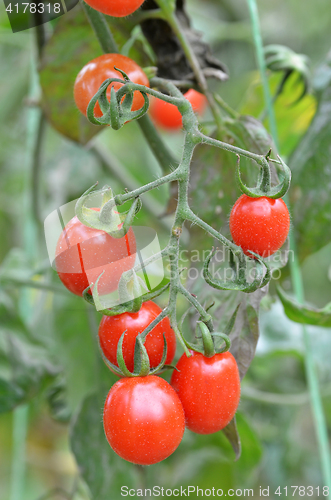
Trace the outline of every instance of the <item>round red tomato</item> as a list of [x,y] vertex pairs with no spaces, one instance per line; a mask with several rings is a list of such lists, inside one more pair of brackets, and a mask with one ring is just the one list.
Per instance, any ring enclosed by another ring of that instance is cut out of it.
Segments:
[[109,393],[105,402],[103,418],[105,434],[110,445],[117,454],[127,461],[142,465],[150,465],[162,461],[173,453],[181,442],[185,427],[185,421],[184,412],[180,401],[175,391],[164,379],[152,375],[144,377],[123,378],[114,384]]
[[115,17],[124,17],[129,15],[136,11],[142,4],[145,0],[87,0],[86,3],[96,10],[110,16]]
[[184,353],[175,367],[179,370],[174,370],[171,379],[171,384],[176,391],[182,403],[184,409],[187,429],[199,434],[208,434],[216,432],[222,429],[231,421],[238,407],[240,396],[240,379],[237,364],[232,354],[228,352],[216,354],[209,358],[199,353],[191,351],[193,356],[187,357]]
[[[149,82],[147,77],[139,65],[129,58],[119,54],[105,54],[94,59],[84,66],[77,76],[74,86],[74,97],[76,105],[81,112],[86,115],[87,106],[92,98],[96,93],[103,82],[109,78],[122,78],[122,75],[113,67],[123,70],[134,83],[149,86]],[[132,111],[140,109],[144,104],[144,99],[141,93],[136,91],[133,98]],[[117,91],[123,84],[115,82],[108,87],[107,92],[108,99],[110,100],[111,86]],[[94,109],[95,116],[100,117],[102,114],[98,101]]]
[[[158,305],[151,301],[142,304],[140,310],[136,313],[125,313],[114,316],[103,316],[99,328],[99,340],[101,348],[105,356],[109,361],[117,366],[117,348],[118,342],[122,334],[126,331],[123,342],[123,355],[127,368],[132,372],[134,368],[134,350],[136,337],[140,333],[159,315],[162,310]],[[149,356],[150,364],[151,368],[155,368],[161,362],[164,346],[163,332],[165,335],[167,346],[167,355],[165,364],[170,364],[175,356],[176,346],[176,341],[175,334],[170,325],[169,317],[165,317],[147,336],[144,345]]]
[[[162,128],[175,131],[182,127],[182,117],[178,109],[175,105],[166,102],[156,98],[152,98],[150,106],[150,113],[154,122]],[[206,97],[193,89],[191,89],[183,95],[191,104],[194,111],[201,115],[202,115],[206,107],[207,103]]]
[[67,224],[61,234],[57,243],[55,254],[55,264],[57,272],[63,284],[73,293],[81,296],[83,291],[88,287],[90,283],[94,283],[100,274],[105,271],[98,283],[98,291],[100,295],[110,293],[117,289],[118,283],[123,272],[132,268],[135,262],[136,242],[132,227],[123,238],[114,238],[105,232],[100,230],[87,227],[75,216]]
[[290,216],[286,205],[282,199],[273,199],[265,197],[253,198],[243,194],[236,202],[231,211],[230,218],[230,230],[234,243],[241,247],[246,255],[250,255],[248,249],[264,257],[269,256],[276,252],[284,243],[287,237],[290,227]]

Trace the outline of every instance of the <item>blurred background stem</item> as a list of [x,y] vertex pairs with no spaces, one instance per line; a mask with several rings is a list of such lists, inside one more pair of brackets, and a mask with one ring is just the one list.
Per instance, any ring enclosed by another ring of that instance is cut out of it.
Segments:
[[24,498],[23,491],[24,493],[25,475],[25,457],[26,437],[28,422],[28,405],[22,405],[13,411],[13,446],[12,457],[11,480],[10,500],[21,500]]
[[[38,223],[40,223],[40,213],[36,214],[35,210],[38,205],[33,197],[38,189],[31,189],[31,178],[34,186],[39,182],[35,179],[39,176],[39,168],[35,172],[35,161],[37,156],[39,161],[39,153],[43,136],[42,131],[43,121],[41,108],[34,106],[28,106],[26,110],[26,177],[23,186],[23,204],[24,210],[21,211],[22,239],[22,247],[32,261],[38,260]],[[28,417],[29,409],[28,405],[21,405],[13,411],[13,448],[12,455],[10,500],[20,500],[24,499],[26,468],[26,437],[28,429]],[[38,101],[39,93],[39,87],[36,58],[37,49],[34,45],[34,40],[30,37],[31,47],[30,78],[28,96],[28,102]],[[31,289],[23,288],[20,292],[19,305],[20,315],[24,323],[28,325],[33,316],[33,309],[31,305]]]

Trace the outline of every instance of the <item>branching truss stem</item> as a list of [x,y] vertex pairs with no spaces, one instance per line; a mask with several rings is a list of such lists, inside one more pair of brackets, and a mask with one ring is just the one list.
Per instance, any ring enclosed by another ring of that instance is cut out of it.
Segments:
[[[241,289],[245,288],[243,284],[245,280],[246,258],[241,249],[197,216],[191,209],[188,202],[188,190],[190,174],[190,165],[195,147],[203,143],[231,152],[239,157],[244,156],[256,162],[261,167],[268,184],[270,175],[269,152],[264,156],[256,154],[207,136],[200,132],[198,120],[190,104],[175,85],[168,81],[156,77],[150,80],[151,87],[156,87],[165,93],[128,81],[114,79],[123,83],[122,87],[115,93],[119,110],[124,96],[128,94],[132,95],[135,90],[141,92],[148,104],[147,94],[176,105],[182,116],[183,126],[185,132],[182,158],[176,168],[170,173],[132,191],[116,195],[114,199],[115,205],[120,205],[164,184],[177,181],[178,185],[178,201],[168,246],[162,251],[160,256],[167,256],[170,264],[170,274],[169,301],[167,306],[145,331],[141,333],[143,339],[163,319],[168,316],[178,339],[187,355],[190,355],[177,323],[176,310],[177,297],[178,293],[182,294],[199,313],[201,321],[213,332],[212,318],[195,297],[188,292],[181,283],[181,271],[179,267],[179,241],[185,220],[197,225],[230,250],[239,263],[238,279],[241,283]],[[168,21],[178,38],[191,65],[197,80],[208,99],[217,125],[220,125],[219,111],[212,96],[209,92],[198,62],[179,24],[174,11],[176,2],[169,0],[156,0],[164,18]],[[113,79],[103,83],[105,93],[106,87],[112,83]],[[257,287],[265,285],[262,281],[257,280]],[[103,101],[106,107],[106,97]],[[91,100],[91,109],[93,111],[93,105]],[[93,25],[93,19],[89,19]]]
[[[178,202],[169,242],[166,248],[159,253],[157,258],[168,256],[171,276],[169,291],[169,304],[142,334],[143,339],[164,318],[168,315],[172,326],[185,352],[189,354],[188,350],[177,324],[176,311],[177,293],[182,294],[198,312],[202,320],[212,333],[213,329],[212,318],[195,297],[188,292],[181,283],[179,264],[179,241],[182,231],[184,222],[188,221],[199,226],[231,251],[238,260],[240,265],[239,279],[244,279],[243,274],[246,268],[245,257],[241,249],[212,227],[197,216],[190,207],[188,201],[188,190],[190,174],[190,165],[195,147],[199,144],[205,143],[254,160],[263,169],[269,169],[268,156],[259,155],[209,137],[200,132],[197,118],[193,111],[191,106],[178,89],[171,83],[159,78],[154,78],[150,84],[166,91],[168,95],[163,94],[158,91],[130,82],[124,84],[117,92],[117,99],[120,103],[127,92],[139,91],[145,94],[149,94],[176,105],[182,115],[185,132],[182,160],[174,171],[130,192],[116,195],[113,200],[116,205],[120,205],[164,184],[177,181],[178,185]],[[151,261],[157,259],[153,255]]]

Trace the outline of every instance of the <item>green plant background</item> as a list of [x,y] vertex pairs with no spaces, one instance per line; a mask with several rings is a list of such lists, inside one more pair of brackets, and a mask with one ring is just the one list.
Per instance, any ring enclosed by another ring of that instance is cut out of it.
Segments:
[[[39,110],[27,96],[33,87],[34,43],[33,31],[11,34],[3,3],[0,9],[0,180],[1,188],[0,217],[0,498],[10,499],[13,447],[13,408],[28,402],[28,431],[26,445],[26,484],[23,500],[37,500],[53,490],[53,498],[69,498],[68,492],[73,491],[72,499],[118,500],[121,486],[158,485],[170,488],[193,485],[203,488],[254,488],[299,485],[323,486],[321,470],[305,378],[302,341],[299,325],[288,320],[271,284],[270,292],[261,302],[261,330],[257,353],[244,380],[238,418],[238,427],[242,442],[242,458],[234,463],[234,453],[224,435],[198,436],[187,431],[178,452],[164,462],[141,470],[118,459],[106,443],[101,424],[101,407],[114,378],[100,361],[95,336],[100,318],[87,304],[63,290],[55,273],[49,267],[41,230],[30,224],[26,208],[34,191],[28,154],[31,149],[27,132]],[[293,181],[290,193],[293,225],[302,269],[306,299],[312,305],[322,307],[331,300],[331,205],[330,200],[331,184],[331,58],[326,55],[330,49],[331,13],[328,0],[311,2],[296,0],[258,1],[264,44],[280,43],[311,58],[313,93],[293,105],[300,91],[291,78],[275,106],[281,150],[293,170]],[[64,132],[71,138],[85,143],[96,131],[81,118],[72,101],[72,86],[75,75],[82,65],[101,53],[92,31],[79,12],[73,9],[70,21],[63,18],[53,25],[59,35],[48,47],[40,68],[44,110],[57,130],[44,123],[44,146],[42,150],[38,217],[41,222],[53,209],[76,198],[98,179],[100,185],[110,184],[115,192],[147,182],[162,174],[136,123],[129,123],[119,131],[105,129],[95,137],[94,146],[111,157],[111,168],[101,161],[94,149],[86,149],[55,131]],[[262,90],[256,66],[247,6],[243,0],[197,2],[188,0],[187,7],[195,28],[203,31],[215,55],[229,67],[230,81],[216,87],[221,96],[239,112],[258,118],[263,110]],[[199,206],[199,216],[227,231],[227,217],[238,192],[233,175],[235,159],[227,154],[204,146],[195,156],[193,180],[203,178],[192,185],[192,206]],[[330,328],[308,327],[319,377],[328,429],[331,424]],[[169,197],[168,186],[146,196],[145,210],[140,211],[137,224],[155,226],[161,241],[166,241],[171,216],[155,217],[164,213]],[[32,280],[37,284],[46,280],[61,293],[20,286],[23,280]],[[179,157],[182,137],[165,134],[164,139]],[[149,60],[139,40],[130,55],[147,65]],[[190,245],[209,248],[212,242],[194,232]],[[121,47],[128,36],[124,24],[116,37]],[[291,287],[286,267],[282,272],[282,285],[285,290]],[[216,182],[208,182],[206,165],[210,166]],[[279,75],[270,78],[271,90],[276,87]],[[238,134],[239,124],[227,130]],[[79,469],[86,484],[77,478]],[[221,302],[227,296],[217,295]]]

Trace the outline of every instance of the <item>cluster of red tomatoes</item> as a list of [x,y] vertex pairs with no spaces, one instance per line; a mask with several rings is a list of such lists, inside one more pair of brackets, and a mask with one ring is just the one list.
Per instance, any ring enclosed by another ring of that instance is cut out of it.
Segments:
[[[190,356],[182,355],[173,371],[170,382],[156,375],[124,377],[117,381],[111,389],[105,402],[103,418],[106,436],[113,450],[121,457],[136,464],[147,465],[157,463],[172,454],[181,442],[185,427],[198,434],[209,434],[221,430],[231,421],[238,407],[240,395],[240,379],[237,363],[230,352],[218,353],[208,357],[192,350]],[[105,270],[97,289],[103,294],[116,290],[122,273],[132,268],[135,260],[136,244],[132,229],[122,238],[114,238],[105,232],[87,227],[74,217],[67,225],[60,237],[56,251],[56,263],[59,276],[65,286],[73,293],[80,295]],[[289,229],[290,219],[285,203],[280,199],[274,200],[266,197],[254,198],[242,194],[231,211],[230,228],[233,239],[248,256],[250,250],[264,257],[269,256],[281,247],[285,240]],[[153,301],[144,302],[139,311],[134,313],[127,312],[116,316],[103,316],[99,329],[99,343],[104,355],[113,365],[117,366],[117,349],[120,338],[125,331],[122,347],[123,358],[129,371],[133,371],[136,338],[162,311]],[[143,70],[130,58],[117,54],[106,54],[89,62],[78,74],[74,87],[74,97],[78,108],[84,115],[91,99],[106,79],[120,77],[114,67],[121,68],[134,83],[148,86],[149,82]],[[164,350],[164,337],[167,345],[166,365],[172,364],[177,346],[175,335],[167,316],[146,336],[144,346],[148,354],[151,369],[159,366]],[[155,123],[165,128],[176,130],[182,126],[182,117],[175,106],[158,99],[152,99],[150,110]],[[144,0],[88,0],[88,5],[110,16],[121,17],[132,13],[142,4]],[[185,95],[195,111],[202,113],[206,105],[205,97],[191,88]],[[140,92],[134,92],[132,111],[140,109],[145,102]],[[98,102],[94,110],[96,116],[102,115]],[[123,84],[116,82],[111,85],[117,90]],[[110,100],[110,86],[107,92]]]
[[[225,427],[234,416],[239,402],[240,392],[240,382],[238,368],[235,360],[229,352],[208,357],[192,351],[190,358],[183,354],[173,372],[170,383],[155,374],[142,377],[124,377],[114,384],[107,397],[104,409],[104,427],[107,439],[115,452],[128,461],[143,465],[156,463],[168,457],[180,444],[185,427],[197,433],[204,434],[216,432]],[[105,293],[117,287],[121,272],[134,266],[135,239],[132,229],[122,238],[115,239],[103,231],[86,227],[75,216],[66,226],[60,236],[56,250],[56,263],[60,280],[72,292],[80,296],[91,281],[90,270],[97,274],[103,266],[106,271],[107,279],[101,283]],[[117,367],[117,347],[121,336],[125,332],[122,347],[123,358],[128,369],[132,372],[134,368],[134,355],[136,338],[161,312],[160,307],[152,301],[144,302],[137,313],[126,313],[114,316],[102,316],[99,328],[99,343],[105,357]],[[146,337],[144,344],[148,355],[151,369],[157,367],[162,359],[165,337],[167,348],[166,365],[172,364],[176,349],[176,337],[167,317],[158,323]],[[108,272],[108,266],[118,262],[115,273]],[[126,262],[125,267],[120,266],[119,262]],[[126,259],[129,253],[132,259]]]

